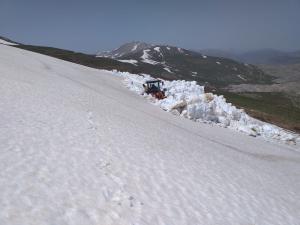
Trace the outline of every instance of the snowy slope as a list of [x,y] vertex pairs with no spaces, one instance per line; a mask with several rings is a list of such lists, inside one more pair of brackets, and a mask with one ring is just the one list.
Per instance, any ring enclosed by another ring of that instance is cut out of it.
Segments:
[[10,42],[0,38],[0,44],[9,45],[18,45],[18,44]]
[[244,224],[275,225],[299,225],[300,195],[300,156],[296,149],[285,145],[270,143],[226,129],[190,121],[163,111],[124,87],[120,77],[113,76],[108,72],[96,70],[0,44],[0,203],[0,224],[123,224],[168,224],[239,225]]
[[118,48],[111,51],[102,52],[98,52],[96,55],[96,57],[102,57],[117,58],[130,54],[132,54],[150,47],[153,45],[142,42],[135,41],[133,42],[127,43],[122,45]]

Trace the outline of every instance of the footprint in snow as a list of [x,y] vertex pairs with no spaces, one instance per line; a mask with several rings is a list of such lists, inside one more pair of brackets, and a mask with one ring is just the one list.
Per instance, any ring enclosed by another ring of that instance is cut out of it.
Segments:
[[97,127],[93,120],[93,113],[90,111],[89,110],[87,117],[88,122],[90,125],[91,126],[87,129],[91,129],[96,130],[97,128]]

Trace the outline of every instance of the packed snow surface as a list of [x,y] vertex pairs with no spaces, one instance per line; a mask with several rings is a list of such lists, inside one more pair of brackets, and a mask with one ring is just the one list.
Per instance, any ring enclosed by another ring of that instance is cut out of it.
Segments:
[[[4,45],[0,45],[0,204],[0,224],[11,225],[27,224],[34,225],[60,224],[85,225],[151,225],[155,224],[244,225],[248,224],[271,225],[298,225],[300,205],[300,157],[295,146],[291,146],[263,141],[231,130],[191,121],[165,112],[138,95],[129,91],[122,83],[123,76],[112,76],[114,72],[100,71]],[[187,85],[202,98],[203,88],[192,83],[176,82],[165,83],[168,90],[168,98],[158,104],[169,109],[172,102],[171,97],[180,99]],[[206,101],[221,102],[223,98],[208,96]],[[142,77],[132,76],[128,82],[138,82]],[[195,117],[194,110],[189,110],[186,115]],[[225,109],[230,113],[231,108],[224,105]],[[127,84],[133,89],[139,86]],[[196,103],[198,99],[188,98]]]

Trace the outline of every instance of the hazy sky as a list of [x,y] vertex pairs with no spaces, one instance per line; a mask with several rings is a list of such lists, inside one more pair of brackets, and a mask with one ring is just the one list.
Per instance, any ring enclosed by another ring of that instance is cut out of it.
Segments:
[[185,0],[109,0],[105,1],[96,0],[0,0],[0,35],[28,44],[44,45],[92,53],[102,50],[109,50],[117,47],[123,43],[138,40],[153,43],[169,44],[192,49],[214,48],[246,50],[264,48],[274,48],[284,50],[293,50],[300,49],[300,0]]

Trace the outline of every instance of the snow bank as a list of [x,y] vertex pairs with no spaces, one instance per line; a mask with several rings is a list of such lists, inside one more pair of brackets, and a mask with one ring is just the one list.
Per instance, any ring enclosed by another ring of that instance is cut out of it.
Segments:
[[277,126],[260,121],[249,116],[241,109],[237,108],[230,103],[228,103],[224,97],[204,92],[204,86],[197,85],[196,81],[186,81],[182,80],[172,81],[164,81],[164,87],[166,90],[166,98],[162,100],[155,99],[145,94],[142,84],[146,81],[154,78],[148,75],[137,75],[124,72],[118,72],[114,71],[113,74],[124,77],[124,82],[129,89],[152,99],[156,105],[160,106],[163,109],[177,115],[199,122],[209,123],[239,131],[255,137],[260,136],[268,140],[275,140],[290,144],[295,144],[300,142],[300,137],[296,134],[285,130]]

